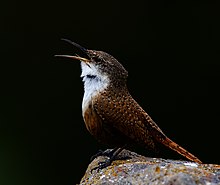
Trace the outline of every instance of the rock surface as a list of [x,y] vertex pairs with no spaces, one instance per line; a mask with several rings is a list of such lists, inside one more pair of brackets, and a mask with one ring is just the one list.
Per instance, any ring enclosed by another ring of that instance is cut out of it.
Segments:
[[[143,185],[141,184],[156,185],[160,184],[169,185],[220,185],[220,165],[212,164],[199,164],[192,162],[188,161],[176,160],[168,160],[157,158],[150,158],[139,155],[133,152],[127,150],[123,150],[118,157],[117,160],[113,161],[111,165],[105,168],[92,170],[98,166],[99,163],[104,161],[109,158],[105,156],[100,156],[94,159],[89,165],[84,176],[83,177],[80,182],[80,185],[118,185]],[[121,159],[128,157],[130,159]]]

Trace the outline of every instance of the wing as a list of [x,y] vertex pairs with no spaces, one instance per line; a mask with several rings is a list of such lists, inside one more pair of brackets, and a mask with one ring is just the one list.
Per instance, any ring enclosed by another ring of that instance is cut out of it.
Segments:
[[101,92],[101,95],[93,102],[93,106],[97,114],[103,121],[103,125],[106,124],[109,126],[114,128],[119,131],[124,136],[129,138],[137,143],[144,145],[150,150],[154,150],[155,146],[155,140],[152,134],[152,129],[156,132],[164,134],[161,130],[149,116],[137,103],[130,95],[129,93],[125,94],[124,95],[124,91],[120,91],[116,92],[112,90],[107,92]]
[[159,142],[180,154],[189,159],[196,162],[201,163],[199,159],[177,144],[168,138],[151,118],[132,97],[129,93],[125,94],[124,95],[124,91],[112,92],[114,91],[107,91],[109,92],[103,91],[97,100],[96,99],[93,105],[95,110],[100,117],[103,121],[103,123],[114,128],[119,131],[127,137],[139,144],[143,145],[147,148],[154,151],[155,149],[155,142]]

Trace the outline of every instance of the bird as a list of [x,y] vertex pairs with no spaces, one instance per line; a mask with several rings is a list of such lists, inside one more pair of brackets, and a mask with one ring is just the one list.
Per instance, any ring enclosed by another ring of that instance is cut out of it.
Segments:
[[84,86],[84,93],[82,103],[82,114],[85,125],[90,134],[94,137],[101,143],[114,148],[110,153],[105,153],[110,157],[106,161],[99,164],[98,168],[104,168],[111,164],[122,150],[128,146],[137,145],[142,147],[148,151],[156,154],[158,151],[163,153],[163,149],[169,150],[193,162],[201,164],[202,162],[194,155],[168,137],[159,127],[150,116],[137,102],[131,95],[127,86],[128,72],[118,60],[111,55],[103,51],[87,49],[72,41],[67,39],[61,39],[71,44],[82,52],[85,57],[82,57],[77,54],[75,55],[55,55],[58,57],[64,57],[80,61],[81,65],[81,76]]

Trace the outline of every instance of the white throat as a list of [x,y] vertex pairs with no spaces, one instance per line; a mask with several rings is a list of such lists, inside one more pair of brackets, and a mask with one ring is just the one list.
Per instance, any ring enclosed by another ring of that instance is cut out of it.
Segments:
[[92,99],[94,97],[100,92],[107,88],[107,87],[109,84],[109,79],[106,75],[100,74],[100,73],[94,65],[90,64],[90,66],[89,66],[83,62],[81,62],[81,67],[82,71],[81,76],[83,78],[84,86],[84,93],[82,105],[82,110],[84,114],[84,112]]

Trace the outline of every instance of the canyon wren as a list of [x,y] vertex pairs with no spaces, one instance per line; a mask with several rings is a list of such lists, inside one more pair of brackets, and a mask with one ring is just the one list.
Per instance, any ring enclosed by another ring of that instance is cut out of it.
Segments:
[[139,145],[143,147],[147,150],[153,153],[159,151],[164,148],[171,150],[189,160],[198,163],[202,163],[199,159],[182,147],[167,137],[154,121],[132,97],[129,92],[127,86],[127,81],[128,73],[124,67],[112,56],[106,52],[86,49],[78,44],[66,39],[62,40],[69,42],[84,53],[86,57],[63,55],[55,55],[61,57],[65,57],[81,61],[81,68],[82,72],[81,75],[84,86],[84,94],[82,104],[82,114],[87,129],[90,133],[93,136],[102,143],[115,147],[113,150],[108,162],[101,164],[100,168],[108,166],[123,149],[123,146],[135,145]]

